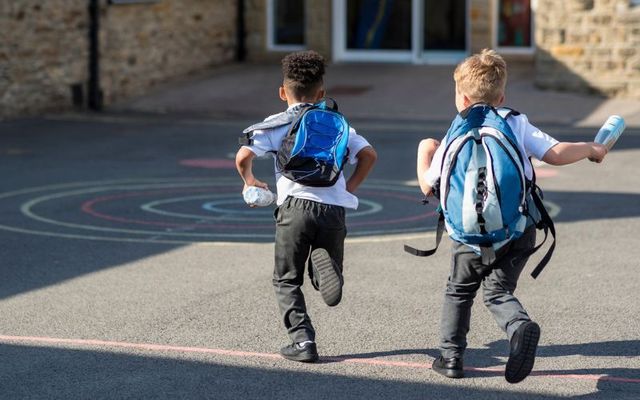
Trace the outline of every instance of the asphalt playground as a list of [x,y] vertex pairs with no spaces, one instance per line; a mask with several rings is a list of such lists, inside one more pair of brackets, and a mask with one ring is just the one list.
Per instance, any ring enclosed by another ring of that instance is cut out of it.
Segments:
[[[415,180],[415,150],[420,138],[443,135],[453,110],[426,98],[428,113],[419,113],[414,98],[356,108],[377,91],[396,95],[398,80],[386,82],[378,65],[355,73],[352,66],[336,67],[332,84],[354,127],[376,147],[380,159],[368,181],[359,189],[360,208],[348,213],[344,296],[340,305],[329,309],[309,284],[303,287],[315,327],[321,360],[316,364],[299,364],[279,358],[278,349],[289,341],[280,322],[271,282],[273,263],[273,208],[249,209],[241,202],[242,185],[233,164],[239,132],[258,117],[257,111],[246,106],[246,92],[221,104],[225,87],[241,80],[249,86],[273,74],[274,68],[238,67],[165,89],[98,114],[71,113],[0,122],[0,273],[0,398],[7,399],[200,399],[629,399],[640,399],[640,277],[640,123],[636,123],[638,103],[624,103],[630,126],[601,166],[585,161],[565,167],[537,166],[539,181],[557,225],[558,245],[551,263],[536,281],[525,271],[517,295],[543,331],[533,374],[520,384],[510,385],[502,378],[509,345],[479,297],[474,308],[464,380],[449,380],[429,370],[437,353],[440,311],[449,263],[448,245],[427,260],[404,253],[402,245],[431,246],[436,221],[434,204],[422,205]],[[621,102],[585,96],[536,92],[533,96],[524,72],[514,83],[513,99],[533,105],[540,127],[562,141],[592,140],[602,116]],[[258,176],[273,185],[272,162],[259,159],[254,166]],[[404,76],[406,94],[415,84],[416,67],[399,66],[393,71]],[[281,104],[263,92],[250,94],[275,111]],[[356,80],[377,75],[377,85],[360,93]],[[544,97],[550,110],[567,103],[566,112],[546,112],[535,96]],[[436,83],[450,71],[436,67],[427,74]],[[197,98],[209,108],[187,108],[186,98]],[[445,94],[448,81],[432,89]]]

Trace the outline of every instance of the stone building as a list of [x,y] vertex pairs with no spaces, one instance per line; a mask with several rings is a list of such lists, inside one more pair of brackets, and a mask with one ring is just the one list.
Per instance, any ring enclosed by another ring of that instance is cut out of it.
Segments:
[[[536,82],[541,87],[640,98],[640,0],[303,0],[47,0],[0,1],[0,104],[0,117],[69,109],[75,104],[82,107],[100,101],[105,104],[147,92],[154,85],[239,60],[254,62],[274,62],[292,50],[313,48],[334,62],[393,62],[417,64],[454,64],[469,54],[486,47],[495,48],[508,59],[532,63]],[[91,46],[93,29],[99,47],[97,64]],[[91,17],[90,4],[97,4],[97,14]]]
[[249,0],[248,23],[249,58],[256,60],[272,60],[281,57],[283,52],[299,48],[315,48],[338,62],[383,62],[392,61],[419,64],[445,64],[454,63],[471,53],[486,47],[495,48],[508,59],[516,59],[534,64],[536,85],[544,88],[640,98],[640,0],[452,0],[446,1],[420,0],[373,1],[361,0]]
[[536,16],[536,54],[535,65],[537,86],[546,88],[598,93],[610,96],[640,98],[640,0],[576,0],[566,1],[538,0]]
[[99,80],[95,85],[99,90],[97,101],[110,104],[119,99],[142,94],[155,84],[233,61],[236,47],[236,0],[230,0],[78,0],[1,0],[0,5],[0,112],[0,117],[35,114],[41,112],[71,109],[73,105],[84,106],[89,102],[91,93],[90,63],[92,55],[90,49],[90,32],[95,25],[91,18],[90,7],[94,2],[97,7],[98,70]]

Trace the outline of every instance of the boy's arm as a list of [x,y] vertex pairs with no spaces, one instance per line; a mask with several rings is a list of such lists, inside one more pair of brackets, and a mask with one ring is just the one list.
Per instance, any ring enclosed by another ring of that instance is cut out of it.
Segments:
[[581,160],[587,158],[591,161],[598,163],[602,162],[608,151],[604,145],[592,142],[560,142],[548,150],[543,156],[542,161],[552,165],[567,165]]
[[377,159],[377,154],[372,146],[366,146],[359,151],[356,155],[357,160],[358,160],[354,171],[346,183],[346,190],[353,194],[368,175],[372,169]]
[[268,189],[268,185],[265,183],[260,181],[254,177],[252,170],[252,161],[255,157],[255,155],[252,151],[245,147],[241,147],[238,151],[236,155],[236,167],[240,175],[244,182],[243,192],[250,186],[255,186],[263,188]]
[[441,143],[434,139],[426,139],[421,141],[418,148],[417,161],[417,175],[420,188],[423,193],[427,196],[431,195],[433,189],[431,185],[425,181],[425,174],[430,167],[435,153]]

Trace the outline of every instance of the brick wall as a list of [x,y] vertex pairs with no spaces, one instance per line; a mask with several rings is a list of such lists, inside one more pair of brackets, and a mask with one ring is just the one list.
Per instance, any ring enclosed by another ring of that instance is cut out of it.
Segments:
[[640,6],[632,7],[629,0],[569,0],[565,1],[539,0],[536,12],[536,42],[538,46],[536,57],[536,83],[542,88],[563,89],[584,92],[594,92],[606,95],[640,98]]
[[[123,5],[107,5],[106,0],[101,0],[101,35],[101,84],[106,104],[131,96],[143,93],[160,82],[165,82],[233,60],[236,40],[236,0],[161,0],[155,3]],[[87,1],[73,0],[22,0],[18,1],[0,1],[0,64],[0,117],[13,116],[68,109],[72,107],[71,84],[81,84],[85,90],[88,77],[88,20]]]

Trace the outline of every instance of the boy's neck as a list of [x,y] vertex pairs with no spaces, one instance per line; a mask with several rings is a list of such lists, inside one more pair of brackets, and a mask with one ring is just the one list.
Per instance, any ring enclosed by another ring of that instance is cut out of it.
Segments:
[[317,99],[309,99],[307,98],[297,99],[287,97],[287,103],[288,107],[290,107],[297,104],[311,104],[315,103],[319,100]]

